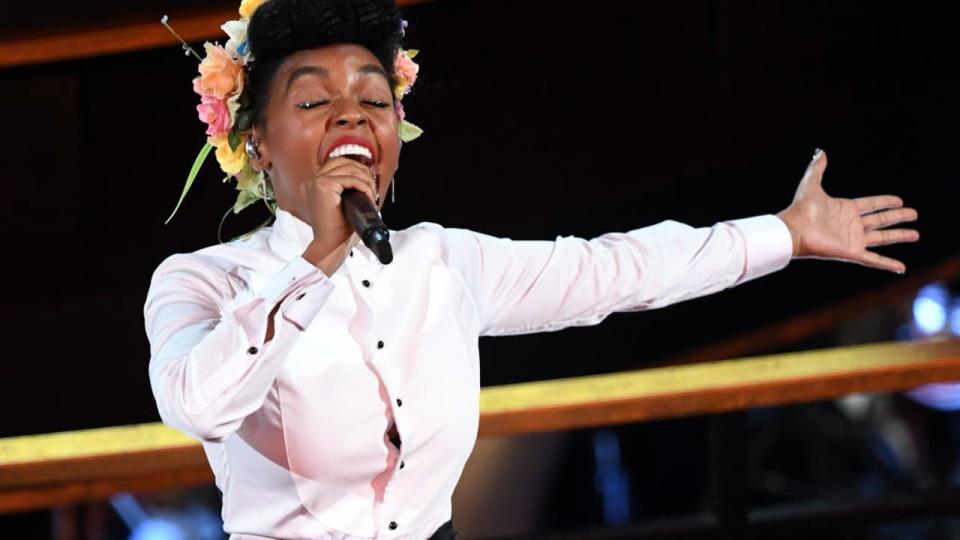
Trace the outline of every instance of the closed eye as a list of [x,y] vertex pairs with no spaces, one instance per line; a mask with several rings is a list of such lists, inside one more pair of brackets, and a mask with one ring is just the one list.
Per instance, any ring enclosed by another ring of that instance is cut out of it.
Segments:
[[313,100],[297,104],[296,107],[303,109],[311,109],[315,107],[324,105],[329,104],[329,100],[320,99],[322,100]]
[[363,103],[369,105],[380,108],[387,108],[390,104],[386,102],[381,100],[363,100]]

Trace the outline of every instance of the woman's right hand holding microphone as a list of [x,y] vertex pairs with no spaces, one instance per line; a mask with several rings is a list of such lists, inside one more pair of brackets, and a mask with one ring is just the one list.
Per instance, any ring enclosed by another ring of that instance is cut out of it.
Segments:
[[344,215],[342,207],[342,193],[348,189],[355,189],[366,194],[373,201],[377,200],[377,185],[372,173],[367,166],[346,157],[339,157],[328,160],[319,170],[315,178],[302,184],[303,194],[302,199],[306,205],[304,216],[313,229],[314,239],[303,254],[304,258],[322,270],[328,277],[333,275],[343,263],[353,247],[359,240]]
[[[376,182],[370,170],[362,164],[345,157],[338,157],[329,160],[321,166],[314,177],[300,184],[301,194],[295,215],[312,226],[314,238],[302,255],[306,260],[320,269],[328,277],[332,276],[343,263],[352,248],[359,240],[355,235],[342,210],[342,193],[348,189],[355,189],[366,194],[372,200],[376,200]],[[281,304],[279,301],[269,313],[265,342],[272,340],[274,333],[273,319]]]

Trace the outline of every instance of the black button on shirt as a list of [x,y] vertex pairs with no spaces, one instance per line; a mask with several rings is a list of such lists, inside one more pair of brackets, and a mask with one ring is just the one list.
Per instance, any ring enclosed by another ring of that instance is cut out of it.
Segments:
[[363,280],[362,283],[363,286],[368,288],[371,286],[371,282],[368,280]]
[[383,341],[378,341],[377,346],[378,349],[380,349],[384,348],[385,345]]
[[395,521],[391,521],[389,524],[389,528],[392,530],[393,530],[397,529],[398,525]]
[[250,353],[251,355],[256,354],[258,353],[258,349],[259,348],[251,346],[247,351],[249,355]]
[[402,406],[403,403],[401,399],[398,398],[396,401],[398,407]]
[[405,467],[405,463],[406,462],[402,461],[401,460],[399,468],[402,469]]
[[296,297],[296,300],[302,300],[306,295],[306,293],[302,293]]

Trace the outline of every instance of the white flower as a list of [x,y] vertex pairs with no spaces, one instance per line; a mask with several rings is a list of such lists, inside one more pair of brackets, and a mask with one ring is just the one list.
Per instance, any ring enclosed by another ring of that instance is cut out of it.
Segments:
[[224,23],[220,28],[230,37],[225,45],[225,49],[236,58],[244,57],[247,53],[247,32],[248,22],[241,20],[235,20]]

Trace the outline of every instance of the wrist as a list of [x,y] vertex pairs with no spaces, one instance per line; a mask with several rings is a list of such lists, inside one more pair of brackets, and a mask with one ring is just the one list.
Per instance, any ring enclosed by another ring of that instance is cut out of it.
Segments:
[[800,256],[801,246],[801,236],[794,218],[788,208],[776,214],[776,215],[785,225],[790,233],[792,245],[792,257],[796,258]]
[[331,246],[321,241],[313,240],[307,247],[302,256],[306,260],[321,270],[327,277],[331,277],[342,264],[349,252],[350,248],[349,242],[344,242],[340,244]]

